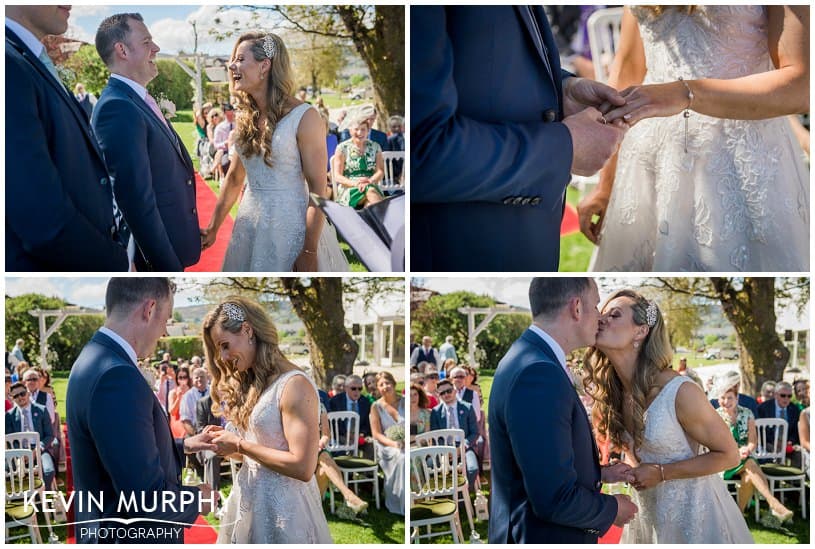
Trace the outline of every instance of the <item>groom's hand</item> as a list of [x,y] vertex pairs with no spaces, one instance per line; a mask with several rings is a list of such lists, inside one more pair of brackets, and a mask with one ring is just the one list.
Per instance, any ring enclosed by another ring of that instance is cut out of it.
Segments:
[[617,501],[618,508],[616,517],[614,521],[614,525],[621,527],[631,521],[638,511],[637,507],[631,500],[629,496],[622,494],[617,494],[613,496]]
[[621,462],[601,468],[601,478],[603,483],[617,483],[621,482],[632,483],[636,480],[634,475],[631,473],[632,469],[628,464]]
[[190,454],[202,451],[207,451],[217,452],[217,445],[211,442],[216,433],[202,432],[202,433],[184,439],[184,449],[185,453]]
[[583,176],[589,176],[599,171],[616,151],[625,134],[624,125],[610,124],[603,123],[601,113],[593,107],[588,107],[578,113],[564,119],[563,123],[571,133],[573,148],[573,157],[571,173]]
[[577,77],[570,77],[563,81],[564,116],[568,117],[581,111],[588,107],[594,107],[604,114],[615,107],[620,107],[626,104],[626,99],[615,89],[605,84],[589,79]]

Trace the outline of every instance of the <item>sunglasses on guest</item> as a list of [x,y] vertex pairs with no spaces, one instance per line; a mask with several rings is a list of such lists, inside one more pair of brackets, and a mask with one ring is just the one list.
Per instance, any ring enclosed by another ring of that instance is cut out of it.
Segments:
[[777,396],[781,398],[791,398],[792,396],[792,394],[776,393]]
[[457,376],[452,376],[452,379],[463,379],[467,376],[463,375],[455,375]]
[[11,395],[13,399],[16,399],[21,398],[27,395],[27,392],[23,391],[24,392],[19,392],[15,394]]
[[454,389],[450,388],[449,388],[441,391],[439,391],[439,395],[442,396],[454,392]]
[[353,391],[361,391],[362,389],[362,387],[361,386],[351,387],[350,386],[345,388],[348,390]]

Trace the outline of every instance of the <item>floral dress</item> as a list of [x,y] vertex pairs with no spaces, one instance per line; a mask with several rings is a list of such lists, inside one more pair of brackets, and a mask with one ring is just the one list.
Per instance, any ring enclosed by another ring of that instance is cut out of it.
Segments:
[[[737,406],[737,415],[735,423],[731,424],[728,412],[722,407],[717,408],[718,413],[729,427],[733,436],[736,441],[739,448],[748,445],[749,425],[749,421],[754,418],[752,411],[747,408],[741,406]],[[726,480],[730,480],[739,475],[744,467],[748,459],[755,459],[749,456],[741,460],[738,466],[724,471],[722,476]]]
[[[364,151],[361,153],[351,139],[338,144],[335,155],[342,155],[345,161],[343,175],[348,178],[372,177],[376,170],[376,158],[381,149],[380,145],[374,141],[369,139],[365,141]],[[351,187],[335,183],[334,190],[337,202],[344,205],[355,207],[364,198],[364,194],[359,192],[356,187]],[[382,194],[381,190],[376,184],[370,184],[365,190],[373,189]]]

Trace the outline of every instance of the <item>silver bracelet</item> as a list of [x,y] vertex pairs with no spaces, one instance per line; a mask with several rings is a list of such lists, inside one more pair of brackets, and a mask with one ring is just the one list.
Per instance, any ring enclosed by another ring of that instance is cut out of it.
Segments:
[[688,151],[687,145],[688,143],[688,119],[690,116],[690,111],[692,103],[694,99],[694,94],[689,84],[680,76],[677,80],[682,83],[686,89],[688,93],[688,104],[683,113],[684,121],[684,152],[687,153]]

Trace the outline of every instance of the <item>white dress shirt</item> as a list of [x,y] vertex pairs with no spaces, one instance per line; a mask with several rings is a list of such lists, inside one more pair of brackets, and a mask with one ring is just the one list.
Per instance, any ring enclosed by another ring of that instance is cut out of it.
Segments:
[[44,50],[44,44],[38,40],[34,34],[21,24],[7,17],[5,19],[5,26],[14,32],[20,39],[23,43],[38,59]]
[[181,421],[189,421],[194,428],[196,425],[196,407],[199,400],[209,395],[209,387],[205,390],[203,396],[199,390],[194,387],[193,386],[182,398],[179,409],[179,416]]
[[132,346],[127,341],[114,331],[104,326],[98,330],[112,339],[124,350],[134,366],[138,366],[138,361],[136,353]]
[[554,352],[560,364],[570,381],[574,379],[566,364],[566,357],[565,353],[559,344],[547,333],[542,329],[533,323],[530,328],[530,330],[537,334]]

